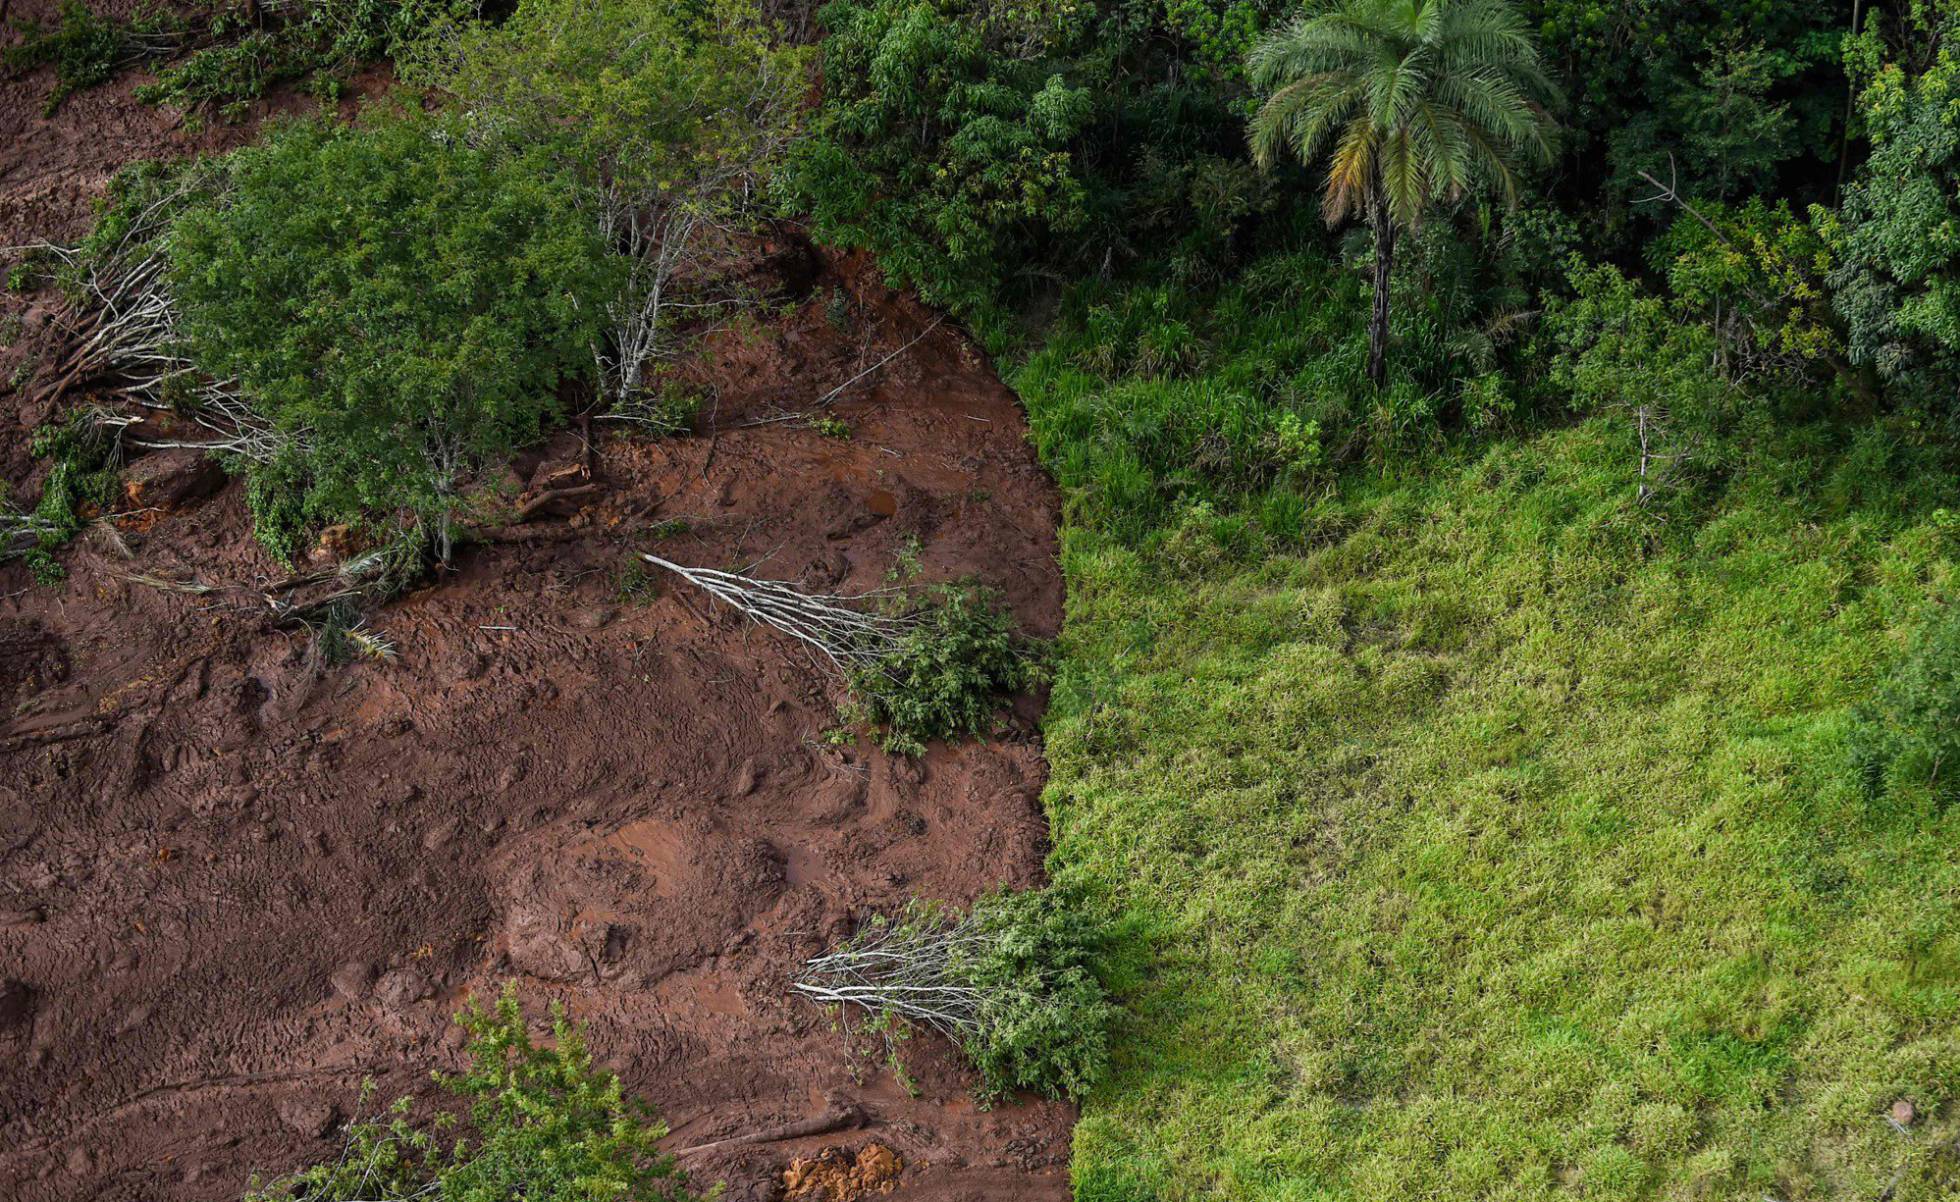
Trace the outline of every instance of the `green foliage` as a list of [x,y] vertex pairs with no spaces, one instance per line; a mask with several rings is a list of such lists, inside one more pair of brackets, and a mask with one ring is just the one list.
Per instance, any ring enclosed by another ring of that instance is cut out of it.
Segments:
[[1691,217],[1682,217],[1650,248],[1650,257],[1664,274],[1676,311],[1714,330],[1725,343],[1724,371],[1735,376],[1758,372],[1789,375],[1812,363],[1841,363],[1844,343],[1825,280],[1834,266],[1833,252],[1817,222],[1794,215],[1786,203],[1752,198],[1738,206],[1714,204],[1699,212],[1713,224],[1713,230]]
[[1093,22],[1094,6],[998,8],[966,3],[944,5],[913,0],[835,0],[823,8],[825,101],[816,134],[791,164],[787,186],[829,240],[874,248],[888,273],[919,288],[934,303],[961,308],[982,307],[1004,282],[1002,272],[1029,255],[1047,237],[1081,229],[1086,220],[1086,188],[1069,146],[1092,116],[1087,92],[1066,82],[1057,58],[1074,46]]
[[685,435],[692,432],[701,408],[701,395],[668,380],[655,388],[642,388],[627,400],[613,405],[606,415],[611,419],[627,422],[644,430],[667,435]]
[[1851,358],[1872,367],[1900,393],[1945,418],[1951,415],[1953,390],[1960,381],[1960,206],[1954,195],[1960,177],[1960,64],[1950,48],[1960,18],[1948,15],[1929,32],[1938,55],[1916,74],[1900,61],[1871,61],[1879,52],[1870,42],[1854,48],[1853,63],[1865,52],[1858,106],[1872,143],[1871,155],[1847,190],[1841,214],[1827,226],[1838,262],[1830,277],[1835,303],[1847,324]]
[[1874,800],[1904,792],[1923,791],[1944,807],[1960,794],[1955,767],[1960,764],[1960,611],[1950,604],[1940,603],[1913,633],[1906,654],[1890,668],[1870,699],[1856,708],[1849,741],[1852,766],[1867,795]]
[[452,25],[428,40],[404,67],[407,74],[454,97],[478,142],[547,161],[576,186],[577,210],[621,257],[626,271],[607,307],[606,339],[594,351],[602,399],[617,411],[657,407],[658,369],[671,351],[676,311],[697,320],[743,294],[735,269],[745,251],[739,235],[754,230],[764,213],[759,198],[798,130],[807,87],[805,51],[783,46],[753,0],[631,2],[627,0],[525,0],[503,26]]
[[992,596],[978,587],[942,585],[928,588],[907,599],[912,624],[894,649],[875,663],[852,671],[848,681],[851,692],[850,718],[877,727],[882,746],[909,755],[923,755],[927,740],[985,733],[993,727],[1003,697],[1033,687],[1042,678],[1035,649],[1016,633],[1011,614],[994,606]]
[[350,1123],[342,1155],[268,1183],[254,1182],[245,1202],[401,1202],[414,1197],[448,1202],[594,1202],[684,1202],[705,1197],[692,1191],[677,1161],[657,1148],[667,1129],[646,1105],[625,1096],[616,1075],[594,1066],[582,1032],[554,1002],[551,1043],[536,1042],[518,1006],[514,987],[507,987],[493,1008],[474,1000],[456,1018],[469,1034],[469,1070],[454,1076],[437,1075],[437,1082],[468,1105],[463,1121],[448,1113],[417,1124],[408,1098],[396,1102],[383,1117]]
[[51,64],[56,72],[56,85],[45,104],[42,116],[52,117],[70,94],[108,82],[123,68],[141,59],[169,52],[181,35],[181,22],[166,14],[143,10],[126,22],[98,15],[79,0],[63,0],[58,24],[50,29],[30,20],[14,23],[22,41],[0,52],[0,63],[11,73],[21,73]]
[[[1960,994],[1950,985],[1960,922],[1947,898],[1960,884],[1960,810],[1875,812],[1843,769],[1849,716],[1934,592],[1960,578],[1944,504],[1951,464],[1874,426],[1786,423],[1657,545],[1634,522],[1623,419],[1616,408],[1565,428],[1347,474],[1304,504],[1305,539],[1286,545],[1235,536],[1261,496],[1165,525],[1192,533],[1126,545],[1079,521],[1062,535],[1070,604],[1046,727],[1053,876],[1126,932],[1097,963],[1127,1004],[1110,1071],[1083,1104],[1071,1167],[1077,1197],[1111,1200],[1722,1198],[1950,1198],[1960,1179],[1947,1147],[1960,1094]],[[1084,487],[1061,471],[1076,444],[1052,436],[1054,393],[1022,392],[1076,514]],[[1902,1138],[1881,1116],[1894,1098],[1912,1098],[1923,1118]]]
[[1327,158],[1322,214],[1331,227],[1356,214],[1368,222],[1373,238],[1374,305],[1370,317],[1369,380],[1376,388],[1385,385],[1394,250],[1399,232],[1417,226],[1432,207],[1476,191],[1496,190],[1512,208],[1519,202],[1521,170],[1552,159],[1551,85],[1524,22],[1511,0],[1345,0],[1270,33],[1249,53],[1248,76],[1266,96],[1249,126],[1253,154],[1263,168],[1288,157],[1310,167]]
[[1485,187],[1516,203],[1524,167],[1551,159],[1553,128],[1546,109],[1553,90],[1521,14],[1508,0],[1346,0],[1319,13],[1299,18],[1260,41],[1248,56],[1248,76],[1266,96],[1249,128],[1253,152],[1263,166],[1289,156],[1308,166],[1328,157],[1323,211],[1330,226],[1353,214],[1414,227],[1433,203]]
[[279,84],[319,74],[324,77],[344,75],[374,61],[403,54],[432,27],[445,22],[473,19],[480,7],[476,0],[306,0],[290,6],[279,6],[269,21],[253,23],[254,8],[231,5],[220,10],[209,31],[216,41],[160,72],[156,80],[135,90],[138,99],[198,113],[214,110],[227,119],[237,119],[248,104]]
[[265,533],[274,552],[290,557],[300,528],[323,519],[351,520],[406,512],[441,528],[455,510],[460,483],[473,468],[536,438],[556,409],[559,384],[582,376],[600,318],[592,298],[611,295],[619,275],[614,263],[589,226],[565,219],[570,185],[538,163],[471,148],[444,117],[403,116],[344,129],[309,122],[291,125],[224,161],[225,189],[178,219],[170,235],[171,284],[182,311],[182,332],[190,359],[213,376],[235,379],[256,409],[303,448],[294,458],[255,469],[253,512],[276,519]]
[[14,554],[23,555],[37,583],[53,586],[65,578],[65,571],[53,553],[79,533],[89,519],[107,511],[116,499],[120,461],[116,439],[92,411],[76,411],[64,421],[46,424],[36,431],[29,448],[34,457],[50,461],[37,505],[23,514],[0,502],[0,560]]
[[1273,521],[1269,532],[1290,537],[1302,496],[1326,483],[1335,469],[1363,457],[1380,458],[1429,444],[1456,421],[1488,427],[1509,418],[1520,403],[1500,369],[1524,344],[1526,288],[1518,256],[1534,259],[1563,243],[1540,217],[1526,211],[1484,233],[1439,219],[1413,243],[1390,322],[1398,349],[1384,389],[1371,389],[1366,378],[1369,301],[1366,281],[1312,250],[1255,258],[1228,284],[1208,288],[1079,286],[1068,296],[1046,344],[1011,377],[1028,401],[1035,442],[1066,491],[1069,519],[1137,545],[1191,504],[1259,502]]
[[1567,190],[1575,213],[1589,217],[1597,233],[1615,237],[1626,232],[1627,201],[1650,191],[1635,174],[1643,169],[1667,180],[1670,160],[1677,165],[1682,191],[1706,199],[1729,199],[1800,172],[1827,185],[1839,159],[1845,93],[1836,69],[1841,37],[1849,32],[1846,6],[1823,0],[1754,0],[1720,5],[1693,0],[1528,0],[1526,6],[1547,54],[1570,88]]
[[1012,1090],[1032,1090],[1053,1097],[1083,1097],[1108,1070],[1108,1034],[1115,1012],[1093,967],[1100,948],[1095,929],[1077,905],[1053,889],[996,892],[977,901],[971,914],[986,938],[976,946],[957,949],[952,958],[953,971],[980,994],[979,1031],[961,1045],[981,1073],[986,1094],[1001,1096]]
[[825,90],[811,136],[786,172],[787,196],[824,241],[873,249],[890,277],[918,288],[928,300],[984,323],[989,338],[1009,337],[1006,307],[1062,279],[1103,272],[1142,256],[1173,261],[1183,281],[1215,280],[1236,255],[1235,236],[1281,203],[1278,194],[1242,157],[1240,61],[1246,44],[1282,5],[1274,0],[1107,0],[1101,3],[1049,0],[1001,7],[970,0],[838,0],[822,9]]
[[907,1023],[952,1016],[953,1038],[980,1074],[979,1096],[990,1103],[1027,1090],[1053,1098],[1085,1096],[1109,1067],[1109,1032],[1117,1011],[1095,966],[1105,950],[1102,929],[1081,909],[1080,900],[1053,889],[1019,891],[1002,890],[981,897],[964,916],[936,904],[913,902],[895,919],[876,918],[832,954],[862,970],[854,979],[883,985],[883,993],[868,1000],[876,1031],[890,1040],[904,1038]]

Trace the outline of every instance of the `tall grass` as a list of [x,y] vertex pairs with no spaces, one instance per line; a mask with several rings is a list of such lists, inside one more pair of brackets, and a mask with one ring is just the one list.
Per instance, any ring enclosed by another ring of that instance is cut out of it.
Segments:
[[[1203,1199],[1872,1198],[1894,1180],[1899,1200],[1956,1197],[1960,1172],[1935,1153],[1960,1131],[1960,817],[1925,789],[1894,788],[1875,804],[1846,750],[1853,716],[1956,578],[1956,523],[1939,507],[1952,478],[1943,464],[1873,428],[1821,424],[1780,430],[1739,455],[1740,467],[1665,524],[1635,506],[1628,430],[1609,417],[1475,451],[1446,449],[1312,486],[1260,451],[1289,414],[1321,421],[1323,446],[1396,409],[1351,391],[1360,327],[1342,328],[1342,285],[1324,281],[1292,303],[1246,295],[1198,318],[1215,339],[1185,374],[1082,359],[1124,339],[1073,337],[1037,356],[1018,378],[1043,453],[1068,491],[1068,613],[1047,733],[1055,876],[1108,908],[1131,937],[1117,972],[1130,1005],[1112,1076],[1087,1102],[1076,1138],[1074,1181],[1081,1202]],[[1902,1135],[1881,1117],[1901,1097],[1926,1116]]]

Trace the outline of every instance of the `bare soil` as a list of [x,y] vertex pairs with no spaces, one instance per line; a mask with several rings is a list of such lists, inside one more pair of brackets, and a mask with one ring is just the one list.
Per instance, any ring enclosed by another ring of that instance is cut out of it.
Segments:
[[[427,1071],[457,1064],[456,1007],[515,979],[530,1009],[557,999],[589,1027],[595,1053],[670,1122],[677,1150],[857,1107],[863,1121],[823,1135],[686,1154],[700,1181],[726,1180],[731,1199],[778,1199],[795,1183],[933,1200],[1065,1198],[1069,1106],[1030,1100],[982,1112],[951,1049],[924,1035],[908,1045],[909,1089],[787,990],[793,969],[872,913],[918,895],[964,902],[995,886],[1037,884],[1046,847],[1037,698],[1022,698],[994,740],[934,748],[920,761],[828,742],[839,690],[807,653],[667,578],[633,599],[619,593],[632,550],[846,591],[876,588],[914,547],[924,580],[973,576],[998,590],[1032,633],[1053,634],[1061,617],[1056,494],[1028,448],[1017,403],[966,339],[946,324],[833,404],[848,439],[781,420],[934,323],[859,258],[826,259],[788,235],[767,247],[758,275],[795,308],[721,331],[689,372],[711,397],[691,438],[570,430],[508,469],[510,508],[567,486],[597,486],[504,522],[433,583],[372,616],[400,651],[392,662],[322,667],[303,633],[273,624],[257,589],[285,572],[253,544],[238,481],[195,480],[137,461],[131,509],[77,541],[60,588],[34,587],[19,563],[0,568],[0,1074],[0,1195],[22,1202],[235,1199],[250,1177],[328,1155],[364,1076],[388,1095],[428,1091]],[[109,174],[124,162],[238,142],[249,126],[185,133],[171,116],[130,102],[126,80],[71,98],[53,121],[39,118],[46,74],[0,84],[0,242],[78,233]],[[29,497],[39,485],[27,438],[48,413],[15,387],[0,392],[0,477]],[[0,305],[0,383],[45,348],[48,296]]]

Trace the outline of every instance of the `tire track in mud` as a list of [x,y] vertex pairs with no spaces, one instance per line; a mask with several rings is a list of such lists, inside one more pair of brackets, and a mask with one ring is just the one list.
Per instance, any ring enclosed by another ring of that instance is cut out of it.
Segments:
[[[590,1026],[595,1054],[667,1117],[677,1149],[813,1117],[840,1103],[863,1107],[863,1128],[691,1156],[700,1178],[729,1182],[731,1199],[778,1198],[790,1159],[881,1142],[903,1161],[899,1199],[1065,1198],[1070,1107],[1034,1101],[980,1112],[950,1051],[924,1035],[908,1045],[916,1095],[844,1046],[823,1015],[787,995],[790,973],[869,911],[921,895],[963,902],[998,884],[1035,884],[1046,848],[1037,703],[1024,698],[1002,738],[905,760],[820,738],[834,720],[835,685],[802,651],[664,580],[643,605],[620,600],[615,579],[631,548],[848,590],[878,587],[904,550],[916,546],[926,580],[977,575],[1043,635],[1060,625],[1056,494],[1027,447],[1018,405],[968,343],[943,326],[837,404],[854,437],[742,422],[798,406],[927,329],[933,317],[884,289],[863,259],[824,260],[790,242],[762,269],[789,294],[818,298],[740,338],[723,337],[691,372],[715,392],[719,436],[657,441],[604,437],[594,447],[600,492],[545,539],[467,549],[452,574],[376,615],[399,659],[320,673],[302,644],[229,591],[200,598],[131,584],[128,573],[244,584],[276,572],[251,542],[238,485],[125,536],[133,561],[97,541],[76,548],[62,589],[29,589],[18,565],[0,576],[0,981],[0,1058],[0,1195],[24,1201],[235,1198],[253,1170],[277,1171],[326,1153],[365,1073],[389,1093],[424,1089],[429,1068],[454,1066],[460,1047],[448,1018],[464,996],[516,978],[532,1007],[556,998]],[[72,228],[81,218],[43,186],[51,172],[98,184],[143,138],[87,140],[67,125],[12,142],[0,170],[0,216]],[[16,486],[30,479],[26,433],[47,414],[0,395],[0,469]],[[517,487],[585,454],[570,433],[511,468]],[[103,92],[73,101],[60,120],[140,126]],[[858,328],[842,331],[822,316],[831,289],[852,299]],[[0,349],[2,379],[31,348]],[[688,530],[648,541],[671,518]]]

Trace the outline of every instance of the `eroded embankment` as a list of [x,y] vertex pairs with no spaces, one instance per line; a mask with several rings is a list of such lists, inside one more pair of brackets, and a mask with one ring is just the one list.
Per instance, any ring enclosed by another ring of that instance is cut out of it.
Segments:
[[[64,586],[32,587],[17,563],[0,577],[0,977],[12,981],[0,1017],[0,1195],[23,1201],[235,1198],[252,1170],[279,1170],[325,1154],[365,1075],[387,1094],[419,1088],[458,1053],[450,1015],[463,997],[515,977],[530,1005],[557,998],[589,1026],[597,1056],[667,1117],[681,1148],[861,1104],[861,1129],[689,1156],[690,1166],[738,1199],[779,1197],[790,1160],[880,1142],[903,1162],[898,1198],[1065,1198],[1069,1107],[1033,1102],[978,1112],[959,1066],[931,1039],[909,1045],[917,1096],[844,1046],[823,1015],[786,993],[790,972],[868,911],[922,896],[964,901],[995,885],[1036,883],[1045,846],[1035,705],[1024,701],[1004,738],[904,760],[819,739],[835,719],[832,682],[804,652],[666,581],[642,601],[621,600],[617,576],[632,548],[844,590],[876,587],[911,546],[928,580],[972,575],[999,589],[1029,630],[1051,635],[1060,621],[1056,494],[1027,447],[1016,402],[962,337],[942,325],[836,405],[850,438],[751,420],[802,405],[929,327],[932,315],[886,291],[862,261],[829,262],[790,244],[759,270],[795,311],[719,337],[699,376],[717,398],[701,423],[721,432],[666,440],[569,433],[510,469],[517,494],[578,479],[599,485],[463,554],[454,572],[374,616],[400,650],[395,662],[319,670],[302,636],[272,627],[250,586],[281,573],[252,542],[237,481],[165,511],[134,514],[76,544]],[[119,163],[185,142],[114,87],[74,98],[53,124],[36,119],[34,79],[0,87],[0,236],[77,232],[90,197]],[[45,409],[18,389],[0,395],[0,469],[16,485],[32,478],[26,439]],[[0,379],[14,378],[41,314],[9,299],[24,335],[0,359]],[[201,596],[159,588],[136,577],[222,586]]]

